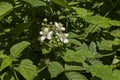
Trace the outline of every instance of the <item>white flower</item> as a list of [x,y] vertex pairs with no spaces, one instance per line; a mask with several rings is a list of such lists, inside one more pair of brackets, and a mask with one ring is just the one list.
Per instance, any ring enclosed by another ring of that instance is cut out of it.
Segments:
[[59,36],[60,41],[64,43],[68,43],[69,41],[67,38],[69,35],[70,34],[64,33],[57,34],[59,33],[56,34]]
[[44,41],[46,38],[50,40],[52,36],[53,32],[54,31],[49,31],[49,28],[45,28],[44,30],[39,32],[40,34],[41,35],[42,35],[40,39],[42,40],[40,41]]
[[59,23],[55,22],[55,26],[56,26],[58,30],[65,31],[65,29],[61,23]]

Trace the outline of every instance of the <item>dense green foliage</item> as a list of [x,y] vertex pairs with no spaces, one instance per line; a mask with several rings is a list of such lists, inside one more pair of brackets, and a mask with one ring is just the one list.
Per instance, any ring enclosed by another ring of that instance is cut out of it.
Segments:
[[120,75],[119,77],[120,71],[120,0],[0,0],[0,80],[120,80]]

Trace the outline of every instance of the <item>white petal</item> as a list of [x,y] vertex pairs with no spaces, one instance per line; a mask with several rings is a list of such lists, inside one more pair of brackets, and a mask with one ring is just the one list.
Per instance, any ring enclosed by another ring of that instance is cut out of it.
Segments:
[[63,41],[64,43],[68,43],[70,41],[68,39],[64,39]]
[[47,39],[51,39],[51,35],[47,35]]
[[53,33],[53,31],[51,31],[47,34],[50,35],[54,34]]
[[59,27],[58,23],[56,22],[55,21],[55,26],[58,27]]
[[45,28],[44,31],[45,33],[48,32],[48,28]]
[[68,38],[69,34],[64,34],[66,38],[67,36]]
[[65,31],[65,28],[63,27],[61,27],[61,30]]
[[41,41],[44,41],[46,38],[46,36],[41,36]]
[[40,31],[39,34],[43,35],[43,33],[44,32]]
[[61,42],[63,42],[63,38],[60,38]]

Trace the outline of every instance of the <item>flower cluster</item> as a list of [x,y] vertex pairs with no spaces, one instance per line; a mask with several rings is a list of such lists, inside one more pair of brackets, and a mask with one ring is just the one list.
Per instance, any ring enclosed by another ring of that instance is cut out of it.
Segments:
[[[53,23],[55,24],[49,24],[51,25],[46,24],[44,29],[38,33],[42,36],[40,36],[40,41],[42,42],[46,40],[47,38],[47,40],[51,40],[53,38],[57,39],[57,41],[59,41],[63,43],[68,43],[69,41],[67,37],[69,36],[69,34],[62,32],[65,31],[65,27],[63,27],[63,24],[55,22]],[[43,25],[44,25],[44,24],[43,23]]]

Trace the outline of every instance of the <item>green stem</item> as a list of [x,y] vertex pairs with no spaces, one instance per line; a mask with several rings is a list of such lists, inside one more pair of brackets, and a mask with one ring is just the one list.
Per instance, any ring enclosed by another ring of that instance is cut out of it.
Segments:
[[16,80],[19,80],[16,73],[14,69],[13,70]]

